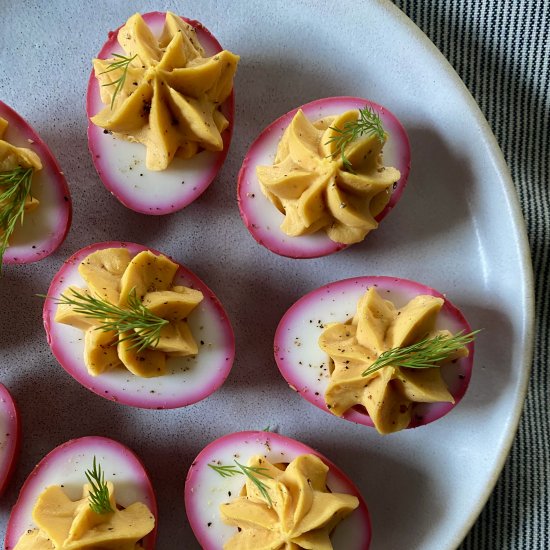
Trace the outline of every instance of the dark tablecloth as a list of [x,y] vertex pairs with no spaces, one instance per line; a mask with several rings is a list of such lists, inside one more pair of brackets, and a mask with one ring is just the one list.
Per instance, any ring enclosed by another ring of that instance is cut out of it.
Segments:
[[473,95],[487,119],[498,141],[510,169],[519,197],[527,227],[535,278],[536,329],[534,359],[529,389],[517,435],[503,471],[493,493],[478,520],[461,546],[461,550],[484,549],[497,550],[510,549],[533,550],[550,548],[550,480],[549,405],[550,371],[548,364],[550,345],[549,329],[550,281],[549,243],[550,225],[549,187],[550,179],[550,142],[548,129],[550,124],[550,0],[394,0],[395,4],[405,12],[434,43],[451,63]]

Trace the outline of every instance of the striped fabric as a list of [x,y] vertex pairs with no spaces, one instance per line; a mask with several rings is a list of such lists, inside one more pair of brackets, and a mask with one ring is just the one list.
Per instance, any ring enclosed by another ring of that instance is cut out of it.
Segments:
[[535,273],[536,327],[535,354],[529,390],[517,437],[496,488],[477,522],[461,546],[460,550],[548,550],[550,546],[550,483],[549,402],[550,380],[549,356],[550,346],[550,267],[549,263],[550,211],[549,195],[550,173],[550,145],[549,141],[550,107],[550,0],[393,0],[396,4],[424,31],[451,63],[473,95],[487,119],[500,145],[512,174],[526,221]]

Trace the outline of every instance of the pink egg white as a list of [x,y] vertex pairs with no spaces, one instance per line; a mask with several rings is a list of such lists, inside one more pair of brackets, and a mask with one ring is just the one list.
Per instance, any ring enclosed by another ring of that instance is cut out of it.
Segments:
[[268,126],[251,145],[246,155],[238,176],[238,200],[241,216],[247,228],[256,241],[277,254],[292,258],[312,258],[325,256],[346,248],[345,244],[334,242],[322,231],[312,234],[295,237],[287,235],[279,228],[285,216],[262,194],[255,167],[273,164],[278,144],[284,132],[300,108],[312,122],[327,116],[341,114],[348,110],[369,108],[379,115],[384,128],[390,137],[384,148],[384,164],[399,169],[401,178],[394,184],[390,200],[383,210],[374,218],[380,223],[394,207],[400,198],[406,185],[410,169],[410,148],[407,134],[396,116],[383,106],[366,99],[342,96],[321,99],[308,103],[285,114]]
[[25,531],[36,527],[32,518],[32,511],[38,497],[50,485],[60,485],[71,499],[75,501],[82,498],[82,485],[87,483],[85,472],[91,469],[94,457],[101,466],[106,481],[112,481],[115,485],[116,502],[119,506],[126,507],[136,502],[141,502],[147,506],[155,518],[155,529],[143,539],[144,550],[154,550],[158,519],[156,499],[149,476],[137,455],[127,447],[115,440],[98,436],[87,436],[66,442],[54,449],[42,459],[29,475],[22,487],[17,501],[13,507],[8,521],[5,542],[5,550],[11,550]]
[[[327,407],[324,396],[329,380],[328,357],[318,344],[319,338],[327,324],[347,321],[353,317],[359,300],[369,287],[374,287],[383,298],[391,301],[400,308],[417,295],[428,295],[443,298],[445,301],[438,315],[435,329],[447,329],[454,334],[464,330],[464,335],[471,332],[470,326],[460,311],[440,292],[422,284],[406,279],[383,276],[364,276],[333,282],[312,291],[301,298],[289,308],[280,321],[274,339],[274,356],[279,369],[291,388],[299,393],[306,400],[327,413],[332,414]],[[447,414],[459,403],[467,389],[471,377],[474,354],[473,342],[467,345],[469,355],[444,365],[441,369],[443,378],[456,403],[415,403],[410,428],[428,424]],[[373,422],[363,407],[357,406],[350,409],[343,415],[343,419],[373,427]]]
[[124,404],[142,408],[166,409],[186,406],[203,399],[218,389],[226,379],[233,364],[235,353],[234,334],[228,317],[217,297],[194,273],[180,264],[173,283],[196,289],[203,293],[204,299],[191,314],[188,321],[195,340],[200,343],[198,355],[190,357],[174,357],[168,359],[168,373],[162,376],[147,378],[136,376],[125,369],[116,369],[94,376],[88,373],[83,358],[84,343],[82,331],[54,321],[57,306],[56,301],[64,290],[70,286],[85,287],[85,283],[78,273],[78,266],[88,255],[96,251],[108,248],[126,247],[133,256],[144,250],[149,250],[157,255],[161,253],[139,244],[113,241],[93,244],[78,251],[69,258],[54,277],[48,291],[43,310],[43,319],[49,345],[54,355],[65,370],[76,380],[91,391],[107,399]]
[[[223,143],[223,151],[203,151],[189,159],[175,158],[167,169],[162,171],[150,171],[145,168],[145,146],[139,143],[133,143],[117,138],[90,122],[88,124],[88,144],[94,165],[103,184],[123,205],[137,212],[153,215],[162,215],[175,212],[187,206],[200,196],[210,185],[218,173],[227,156],[232,136],[234,116],[234,94],[233,91],[221,107],[221,112],[229,122],[228,128],[222,133]],[[199,22],[181,17],[196,30],[197,37],[208,57],[214,55],[223,49],[211,32]],[[93,117],[105,107],[100,98],[100,86],[92,70],[88,84],[86,107],[88,118]],[[109,32],[107,41],[96,56],[100,59],[108,59],[114,54],[124,54],[117,40],[119,29]],[[156,36],[161,33],[166,14],[161,11],[142,14],[144,20]]]
[[340,469],[324,456],[307,445],[276,433],[265,431],[247,431],[229,434],[214,441],[204,448],[193,462],[188,473],[185,486],[185,502],[187,515],[195,536],[204,550],[221,550],[226,542],[237,532],[237,528],[223,524],[219,511],[220,506],[239,494],[244,484],[243,476],[222,477],[208,465],[233,464],[235,459],[245,466],[253,455],[262,455],[273,464],[288,463],[300,455],[313,454],[320,458],[329,468],[327,486],[330,491],[355,495],[359,501],[359,506],[337,526],[331,537],[334,548],[346,548],[346,550],[365,550],[369,547],[371,536],[371,525],[367,507],[360,493],[353,483]]

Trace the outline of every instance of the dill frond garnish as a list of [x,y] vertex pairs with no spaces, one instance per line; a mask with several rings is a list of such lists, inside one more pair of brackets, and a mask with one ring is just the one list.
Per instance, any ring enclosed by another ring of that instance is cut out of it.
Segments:
[[111,100],[110,108],[113,109],[115,100],[118,94],[123,87],[126,79],[129,65],[137,56],[137,54],[131,57],[127,57],[113,52],[113,57],[118,59],[117,61],[113,61],[106,70],[98,74],[101,75],[117,70],[122,70],[121,74],[117,80],[101,85],[104,86],[116,86],[113,94]]
[[209,464],[207,465],[223,477],[232,477],[235,475],[244,475],[255,485],[262,496],[271,508],[272,504],[272,500],[268,492],[268,488],[257,476],[263,476],[271,479],[271,476],[262,472],[267,471],[267,468],[245,466],[234,459],[236,466],[230,465],[222,465]]
[[106,300],[87,294],[82,293],[73,288],[69,288],[72,295],[62,294],[60,298],[55,299],[56,303],[71,306],[76,313],[80,313],[86,317],[99,321],[99,326],[95,328],[104,331],[115,331],[119,333],[131,332],[128,336],[121,338],[117,341],[131,341],[131,348],[137,348],[139,352],[146,348],[153,348],[157,345],[160,338],[160,330],[170,322],[156,315],[146,308],[137,296],[134,288],[130,290],[128,295],[127,310],[111,303]]
[[[338,149],[345,169],[351,173],[355,173],[351,163],[345,154],[345,149],[351,142],[364,135],[375,135],[382,144],[385,138],[385,132],[379,115],[369,106],[365,106],[365,108],[359,110],[359,118],[355,121],[346,121],[343,128],[329,127],[336,135],[331,136],[325,144],[335,143],[336,148]],[[339,153],[334,152],[332,157]]]
[[432,338],[426,338],[410,346],[393,348],[382,353],[362,374],[362,376],[369,376],[379,370],[387,366],[421,369],[438,367],[443,362],[448,359],[456,352],[475,339],[476,334],[480,332],[479,330],[466,334],[462,331],[452,336],[438,335]]
[[26,202],[27,198],[30,194],[33,174],[33,168],[28,168],[18,167],[12,170],[0,173],[0,272],[1,270],[2,258],[9,245],[9,240],[15,228],[18,221],[23,222]]
[[104,474],[100,465],[97,464],[95,455],[93,461],[92,470],[86,470],[85,474],[90,486],[88,497],[89,501],[89,505],[93,512],[97,514],[104,514],[114,512],[110,502],[108,487],[104,479]]

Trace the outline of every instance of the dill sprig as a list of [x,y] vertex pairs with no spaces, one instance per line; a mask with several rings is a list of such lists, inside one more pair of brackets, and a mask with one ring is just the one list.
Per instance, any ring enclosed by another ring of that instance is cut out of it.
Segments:
[[[345,122],[343,128],[329,127],[337,135],[332,135],[325,144],[335,143],[336,147],[340,153],[344,167],[348,172],[355,173],[351,163],[345,154],[345,149],[351,142],[364,135],[375,135],[382,144],[386,135],[379,115],[373,109],[366,105],[364,109],[359,109],[359,116],[357,120]],[[337,153],[336,152],[332,154],[333,158]]]
[[32,181],[33,172],[33,168],[24,168],[20,166],[12,170],[0,173],[0,271],[4,253],[9,245],[9,240],[15,228],[18,221],[23,222],[26,202],[27,198],[30,194]]
[[97,464],[95,455],[93,461],[92,470],[86,470],[85,474],[90,486],[88,497],[89,501],[89,505],[93,512],[97,514],[104,514],[114,512],[110,502],[108,487],[104,479],[104,474],[100,465]]
[[450,337],[440,334],[431,338],[426,338],[410,346],[393,348],[382,353],[362,374],[364,378],[387,366],[402,367],[420,369],[437,367],[455,353],[466,345],[474,340],[476,334],[481,331],[477,330],[467,334],[463,334],[464,330]]
[[62,294],[60,298],[55,299],[56,303],[71,306],[75,312],[91,319],[96,319],[100,323],[96,330],[109,331],[115,331],[119,333],[131,332],[131,334],[119,339],[119,342],[128,340],[132,342],[130,348],[138,348],[138,352],[146,348],[153,348],[157,345],[160,338],[160,332],[163,326],[167,325],[169,321],[158,316],[145,307],[136,294],[135,288],[131,289],[128,295],[127,309],[112,304],[106,300],[82,293],[73,288],[69,288],[73,296]]
[[240,463],[235,459],[234,461],[237,466],[229,465],[222,465],[209,464],[207,465],[223,477],[232,477],[235,475],[243,474],[255,485],[262,496],[268,503],[271,508],[273,503],[269,494],[267,485],[260,480],[257,476],[260,475],[272,479],[268,474],[262,473],[268,470],[266,468],[246,466]]
[[110,107],[112,111],[115,100],[118,94],[123,87],[126,79],[129,65],[137,56],[137,54],[131,57],[126,57],[116,53],[112,53],[113,57],[117,58],[119,61],[113,61],[106,70],[101,72],[98,76],[104,74],[117,70],[121,70],[122,72],[118,79],[102,85],[103,86],[116,86],[115,90],[112,96]]

